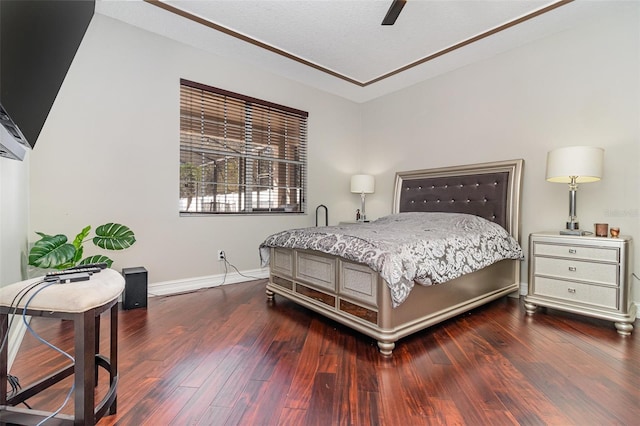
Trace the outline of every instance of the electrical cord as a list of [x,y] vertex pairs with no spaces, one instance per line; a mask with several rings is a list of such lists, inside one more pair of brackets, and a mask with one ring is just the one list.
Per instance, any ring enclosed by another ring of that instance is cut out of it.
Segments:
[[224,285],[226,281],[226,278],[228,273],[228,269],[227,265],[229,264],[226,257],[226,253],[224,253],[223,262],[224,260],[224,273],[222,281],[220,284],[220,285]]
[[240,272],[237,267],[232,264],[227,260],[226,253],[225,254],[224,259],[225,269],[225,273],[222,284],[224,284],[226,278],[227,272],[227,265],[231,266],[240,276],[247,278],[259,280],[259,279],[264,279],[262,278],[246,275]]
[[[17,314],[18,307],[20,303],[29,292],[30,291],[39,285],[44,283],[44,279],[33,283],[29,286],[22,289],[15,295],[9,306],[9,313],[13,307],[13,312],[5,333],[2,340],[2,344],[0,346],[0,350],[4,350],[4,345],[7,344],[9,333],[13,323],[13,321]],[[21,388],[18,377],[10,374],[7,375],[7,380],[12,390],[7,394],[12,396],[19,392]],[[27,402],[22,402],[28,409],[32,409]],[[17,301],[18,296],[20,296]]]
[[[7,393],[7,398],[17,394],[22,388],[19,382],[19,381],[18,377],[10,374],[7,375],[7,380],[11,388],[11,391]],[[23,403],[28,409],[32,409],[32,408],[26,401],[22,401],[22,405]]]
[[7,375],[7,380],[11,388],[11,390],[8,395],[13,395],[17,393],[21,388],[18,377],[10,374]]
[[[59,281],[53,281],[47,283],[35,291],[28,299],[23,309],[23,322],[28,330],[37,340],[71,360],[71,362],[75,364],[75,359],[71,355],[42,338],[29,324],[26,319],[27,315],[28,306],[37,294],[52,285],[59,285]],[[38,423],[37,426],[41,425],[61,412],[68,402],[75,388],[75,382],[74,382],[60,407],[55,411]]]
[[[233,268],[239,275],[246,278],[253,279],[257,280],[264,279],[263,277],[256,277],[247,275],[240,272],[236,266],[231,263],[227,260],[226,253],[223,252],[224,257],[222,258],[224,265],[224,272],[223,276],[222,281],[219,285],[224,285],[226,282],[227,276],[229,272],[229,267]],[[159,295],[149,292],[148,294],[155,297],[158,296],[170,296],[172,295]],[[186,293],[191,293],[190,291]]]

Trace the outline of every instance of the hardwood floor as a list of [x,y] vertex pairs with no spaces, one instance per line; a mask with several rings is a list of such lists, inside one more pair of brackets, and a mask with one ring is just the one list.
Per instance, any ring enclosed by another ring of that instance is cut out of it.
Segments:
[[[167,297],[150,298],[148,308],[120,312],[118,413],[102,419],[99,425],[424,425],[432,424],[635,425],[640,417],[640,342],[637,327],[630,337],[619,337],[611,323],[548,310],[527,318],[518,299],[504,298],[399,341],[391,360],[380,356],[374,341],[277,296],[274,304],[267,303],[262,280]],[[26,335],[12,370],[24,385],[64,364],[66,359]],[[70,352],[73,348],[71,323],[36,317],[31,324],[46,339]],[[68,378],[45,395],[29,400],[31,407],[50,410],[58,407],[72,382]]]

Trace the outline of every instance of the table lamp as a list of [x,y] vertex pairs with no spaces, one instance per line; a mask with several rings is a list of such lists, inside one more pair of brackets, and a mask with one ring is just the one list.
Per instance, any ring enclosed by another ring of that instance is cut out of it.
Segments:
[[374,193],[375,183],[374,176],[361,174],[359,175],[354,175],[351,177],[350,188],[352,193],[357,193],[361,194],[361,212],[360,221],[366,221],[365,204],[365,194]]
[[576,194],[579,183],[587,183],[599,181],[602,175],[604,150],[602,148],[581,146],[558,148],[547,153],[546,180],[550,182],[569,184],[569,219],[566,224],[566,229],[560,231],[560,234],[567,235],[584,235],[588,232],[580,230],[578,220],[576,214]]

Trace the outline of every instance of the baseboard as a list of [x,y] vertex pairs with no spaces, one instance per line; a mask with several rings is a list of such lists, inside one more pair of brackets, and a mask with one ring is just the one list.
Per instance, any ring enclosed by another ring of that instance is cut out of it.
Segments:
[[528,291],[528,283],[526,282],[521,282],[520,285],[520,290],[519,294],[522,295],[526,295]]
[[235,271],[224,274],[213,275],[152,283],[148,283],[148,293],[150,297],[157,296],[163,296],[193,291],[205,288],[210,288],[258,279],[268,278],[269,274],[269,268],[244,271],[241,273]]

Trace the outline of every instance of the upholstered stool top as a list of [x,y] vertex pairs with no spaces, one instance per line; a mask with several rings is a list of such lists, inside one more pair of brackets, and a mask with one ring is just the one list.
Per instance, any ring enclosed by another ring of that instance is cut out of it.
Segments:
[[[92,275],[90,280],[67,283],[55,283],[40,291],[29,303],[28,309],[45,311],[79,313],[101,306],[119,297],[125,286],[125,281],[121,274],[112,269],[106,269]],[[0,288],[0,306],[7,307],[15,307],[15,303],[11,306],[12,301],[20,299],[22,295],[21,291],[44,279],[40,277],[23,281]],[[32,295],[40,288],[49,283],[34,287],[19,303],[17,308],[23,308]]]

